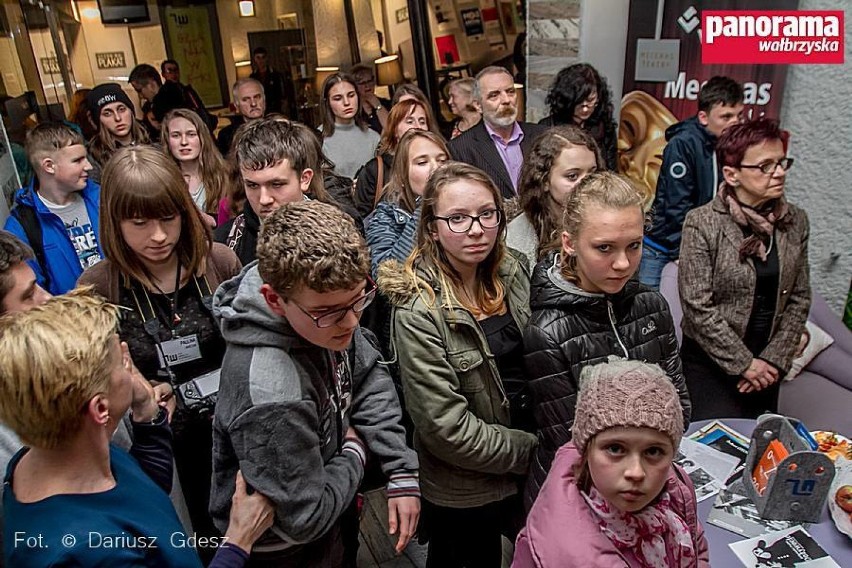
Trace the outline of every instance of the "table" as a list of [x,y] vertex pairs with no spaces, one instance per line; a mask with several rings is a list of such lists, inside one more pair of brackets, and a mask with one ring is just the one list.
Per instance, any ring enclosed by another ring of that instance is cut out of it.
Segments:
[[[711,497],[698,504],[698,515],[702,521],[709,547],[711,567],[732,568],[741,567],[742,563],[730,549],[728,544],[746,539],[744,537],[706,522],[716,497]],[[824,506],[820,522],[811,524],[807,529],[808,533],[831,555],[840,566],[847,567],[852,567],[852,539],[838,531],[830,517],[827,506]],[[756,424],[756,420],[746,419],[719,419],[724,423],[745,436],[750,437]],[[690,425],[687,435],[696,431],[711,422],[711,420],[696,421]],[[829,494],[830,500],[834,496]]]

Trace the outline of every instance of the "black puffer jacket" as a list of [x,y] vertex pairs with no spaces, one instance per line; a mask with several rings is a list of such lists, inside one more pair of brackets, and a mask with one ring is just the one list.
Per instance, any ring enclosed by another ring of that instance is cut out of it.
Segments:
[[538,425],[539,445],[532,464],[525,493],[526,509],[531,507],[546,477],[557,449],[570,440],[580,373],[585,366],[602,362],[612,355],[659,364],[666,372],[679,392],[686,426],[689,422],[691,406],[681,365],[673,321],[666,301],[659,293],[634,280],[629,281],[621,291],[614,295],[593,294],[585,292],[562,278],[555,253],[537,265],[532,277],[530,302],[532,315],[524,334],[525,366],[533,397],[535,417]]

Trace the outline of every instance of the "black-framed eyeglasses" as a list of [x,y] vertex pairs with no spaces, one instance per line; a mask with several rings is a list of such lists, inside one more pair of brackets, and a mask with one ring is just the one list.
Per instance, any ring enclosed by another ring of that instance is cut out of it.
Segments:
[[371,304],[375,297],[377,290],[376,284],[371,278],[367,277],[367,285],[363,295],[347,306],[329,311],[325,312],[321,315],[317,316],[312,314],[296,302],[290,301],[295,305],[306,315],[311,318],[318,328],[328,328],[337,324],[342,321],[350,310],[358,316]]
[[502,218],[502,211],[498,209],[490,209],[476,216],[458,213],[448,216],[434,216],[433,219],[446,222],[449,230],[455,233],[467,233],[472,227],[474,222],[478,222],[483,229],[492,229],[498,227]]
[[794,162],[793,158],[786,157],[774,162],[771,161],[756,165],[739,164],[739,168],[757,169],[766,175],[773,174],[779,166],[786,172],[792,166]]

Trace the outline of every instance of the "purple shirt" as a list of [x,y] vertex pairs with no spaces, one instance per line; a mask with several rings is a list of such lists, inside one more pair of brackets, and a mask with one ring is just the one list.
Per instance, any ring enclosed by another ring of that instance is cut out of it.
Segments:
[[521,147],[521,142],[525,135],[516,120],[508,143],[502,137],[493,130],[487,122],[485,122],[485,127],[491,138],[494,142],[508,173],[516,195],[518,192],[518,184],[520,173],[523,163],[523,155]]

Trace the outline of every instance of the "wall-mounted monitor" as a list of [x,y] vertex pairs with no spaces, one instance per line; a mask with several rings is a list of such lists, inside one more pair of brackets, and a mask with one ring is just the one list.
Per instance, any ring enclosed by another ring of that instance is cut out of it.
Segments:
[[101,16],[101,20],[103,24],[124,24],[150,22],[147,0],[97,0],[98,5]]

